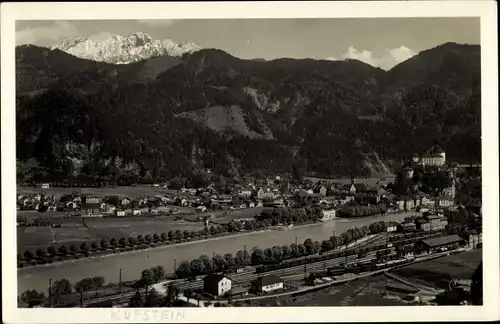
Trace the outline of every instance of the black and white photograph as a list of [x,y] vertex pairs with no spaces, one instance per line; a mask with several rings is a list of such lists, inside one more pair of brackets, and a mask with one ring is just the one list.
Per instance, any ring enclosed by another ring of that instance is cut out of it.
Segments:
[[[317,17],[292,16],[210,17],[211,9],[189,18],[189,11],[171,7],[185,17],[143,18],[131,8],[125,18],[117,16],[127,5],[92,20],[93,6],[89,4],[83,16],[57,14],[57,4],[53,5],[54,18],[12,19],[9,57],[2,43],[2,98],[2,142],[2,227],[12,238],[2,244],[4,257],[9,250],[10,288],[7,295],[17,310],[52,309],[59,311],[82,308],[109,309],[104,321],[129,321],[128,310],[160,308],[163,316],[132,318],[138,321],[184,321],[191,313],[214,307],[252,316],[251,308],[276,310],[279,315],[293,308],[315,307],[326,313],[330,308],[378,306],[412,310],[417,316],[421,306],[482,307],[498,303],[498,102],[495,64],[496,47],[485,45],[484,13],[491,5],[470,14],[456,15],[407,16],[402,10],[399,16],[337,16],[334,9]],[[10,87],[4,86],[4,73],[10,71]],[[489,26],[496,27],[496,20],[488,18]],[[485,268],[491,271],[484,282]]]

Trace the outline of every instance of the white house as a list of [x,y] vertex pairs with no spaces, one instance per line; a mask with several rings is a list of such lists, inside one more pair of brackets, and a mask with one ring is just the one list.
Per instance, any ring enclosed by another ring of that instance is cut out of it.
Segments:
[[335,218],[336,216],[336,214],[334,209],[329,209],[331,210],[322,210],[323,218],[322,220],[330,220]]
[[76,209],[77,207],[77,203],[73,201],[68,202],[66,203],[66,207],[69,209]]
[[244,189],[239,190],[238,195],[241,197],[250,197],[252,194],[252,190],[246,188],[242,188]]
[[249,204],[249,208],[255,208],[255,203],[254,202],[250,202]]
[[284,284],[282,279],[274,275],[269,275],[261,277],[260,277],[255,280],[252,284],[252,290],[259,292],[270,292],[282,289],[284,288]]
[[134,216],[141,215],[141,210],[139,209],[134,209],[132,212],[132,213]]
[[49,189],[50,188],[50,184],[48,183],[42,183],[41,188],[44,189]]
[[263,189],[261,188],[260,188],[256,190],[256,194],[255,194],[258,199],[263,199],[264,193],[265,193]]
[[435,200],[435,206],[438,207],[448,207],[453,205],[454,203],[453,201],[445,197],[440,197]]
[[111,214],[115,212],[116,207],[106,203],[102,203],[100,207],[103,212],[107,214]]
[[123,210],[117,210],[116,213],[117,216],[125,216],[125,211]]
[[413,159],[414,162],[424,164],[422,165],[435,166],[443,166],[446,162],[446,154],[444,150],[437,145],[433,147],[430,150],[420,157],[417,155],[414,156]]
[[221,274],[208,274],[204,279],[204,283],[203,287],[205,292],[217,296],[221,296],[225,294],[231,290],[231,280],[225,276]]
[[421,205],[433,205],[434,203],[434,201],[433,200],[428,198],[429,197],[422,197],[421,200]]
[[396,232],[397,230],[397,225],[395,224],[387,224],[386,227],[386,232]]
[[86,203],[89,204],[94,204],[101,203],[101,198],[97,197],[87,197],[86,199]]
[[197,212],[202,212],[206,211],[207,208],[204,206],[198,206],[196,209]]

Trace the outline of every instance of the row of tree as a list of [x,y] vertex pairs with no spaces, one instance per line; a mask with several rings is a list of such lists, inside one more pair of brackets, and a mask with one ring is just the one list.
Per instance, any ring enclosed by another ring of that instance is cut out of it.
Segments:
[[179,289],[169,283],[167,290],[167,294],[164,296],[160,296],[154,288],[148,287],[145,288],[145,292],[143,295],[138,288],[136,292],[130,299],[128,307],[136,308],[145,307],[172,307],[177,299],[179,295]]
[[105,281],[104,277],[100,276],[96,277],[93,277],[85,278],[77,282],[74,286],[74,290],[77,292],[84,292],[98,289],[104,286]]
[[[50,303],[55,305],[61,302],[63,298],[70,295],[75,292],[82,293],[87,291],[96,290],[104,286],[106,280],[101,276],[85,278],[75,283],[74,285],[66,278],[52,282],[50,288],[50,295],[51,299]],[[46,299],[45,293],[34,290],[26,290],[21,294],[20,299],[30,307],[42,304]]]
[[42,260],[48,258],[54,258],[58,256],[65,256],[76,255],[80,253],[87,255],[92,251],[121,247],[132,247],[138,245],[151,244],[161,242],[168,242],[192,239],[216,234],[220,233],[237,231],[243,229],[243,225],[237,222],[233,222],[226,225],[214,226],[197,231],[180,230],[170,231],[168,233],[140,235],[128,238],[122,237],[119,239],[114,238],[91,242],[92,243],[84,242],[79,246],[75,244],[71,244],[69,248],[65,245],[60,245],[57,249],[53,246],[48,247],[46,250],[42,248],[37,249],[35,253],[30,250],[26,250],[22,256],[18,253],[18,260],[24,259],[29,261],[36,260]]
[[339,212],[339,216],[347,218],[352,217],[363,217],[384,214],[387,212],[387,208],[386,204],[378,204],[380,205],[362,206],[344,206]]
[[350,229],[338,236],[332,236],[328,239],[321,242],[313,240],[309,238],[300,244],[294,244],[279,246],[277,245],[270,248],[262,249],[254,246],[250,255],[246,250],[239,250],[234,257],[230,252],[223,255],[217,254],[212,258],[203,255],[196,259],[189,261],[182,261],[176,271],[177,278],[186,278],[200,275],[212,272],[222,272],[249,265],[275,264],[288,260],[313,255],[319,253],[327,253],[337,248],[356,241],[370,234],[376,234],[385,231],[386,226],[384,222],[378,222],[363,227]]
[[317,209],[308,207],[299,209],[287,208],[276,208],[272,211],[266,210],[259,215],[257,215],[255,220],[247,221],[232,221],[227,224],[223,224],[215,226],[206,227],[200,230],[179,230],[164,232],[160,234],[150,234],[127,238],[123,237],[119,238],[103,239],[98,242],[84,242],[79,246],[73,243],[69,247],[62,245],[57,248],[51,246],[46,249],[40,248],[34,253],[30,250],[26,250],[22,256],[18,254],[18,260],[24,259],[29,262],[42,262],[47,259],[51,260],[59,256],[65,257],[70,256],[74,256],[80,253],[87,256],[91,251],[104,250],[121,247],[131,247],[139,245],[149,245],[162,242],[175,242],[181,240],[187,240],[217,235],[217,234],[238,232],[244,230],[250,231],[277,225],[282,224],[302,223],[309,221],[316,221],[322,217],[321,211]]
[[275,208],[271,211],[272,210],[265,210],[258,215],[254,218],[259,221],[270,220],[274,220],[279,223],[285,224],[300,223],[308,221],[316,221],[322,218],[323,216],[320,208],[312,208],[314,207],[309,207],[295,208],[285,207],[279,208]]

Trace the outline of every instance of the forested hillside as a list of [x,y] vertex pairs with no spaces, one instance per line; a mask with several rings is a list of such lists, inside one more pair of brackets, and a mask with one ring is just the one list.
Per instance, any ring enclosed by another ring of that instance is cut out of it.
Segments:
[[[17,122],[17,157],[20,163],[37,167],[20,168],[19,179],[32,178],[67,179],[71,177],[96,177],[112,181],[161,181],[177,176],[192,176],[198,169],[211,168],[225,175],[254,171],[265,172],[302,172],[324,176],[345,175],[366,175],[374,169],[385,169],[372,164],[387,160],[403,161],[416,152],[424,152],[436,141],[446,150],[448,159],[466,163],[480,161],[480,47],[448,43],[421,53],[387,72],[355,60],[337,61],[282,59],[272,61],[256,60],[242,60],[220,50],[206,49],[179,58],[159,57],[130,64],[116,65],[80,59],[60,51],[31,46],[16,48]],[[375,153],[379,158],[366,160]]]

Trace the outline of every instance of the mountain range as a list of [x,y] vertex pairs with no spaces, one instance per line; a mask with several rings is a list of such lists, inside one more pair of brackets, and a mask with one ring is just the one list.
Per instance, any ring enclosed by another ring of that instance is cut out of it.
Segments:
[[154,56],[128,64],[118,64],[88,60],[71,55],[57,48],[52,49],[34,46],[17,46],[16,51],[17,127],[17,156],[20,163],[33,162],[37,171],[19,176],[49,178],[81,176],[113,178],[118,181],[163,180],[178,176],[195,176],[200,169],[209,168],[226,175],[249,173],[291,173],[298,177],[303,174],[322,176],[367,175],[386,171],[418,152],[423,152],[437,142],[446,150],[448,159],[465,163],[481,161],[480,49],[478,45],[447,43],[422,52],[388,71],[354,60],[335,61],[304,59],[243,60],[217,49],[203,49],[178,55]]
[[151,36],[141,32],[137,32],[124,37],[120,35],[115,35],[103,40],[89,38],[79,39],[69,39],[64,41],[57,45],[51,46],[50,49],[58,49],[80,58],[116,64],[126,64],[164,55],[175,56],[181,56],[186,53],[192,53],[202,48],[193,43],[186,43],[178,44],[170,39],[160,40],[153,40]]

